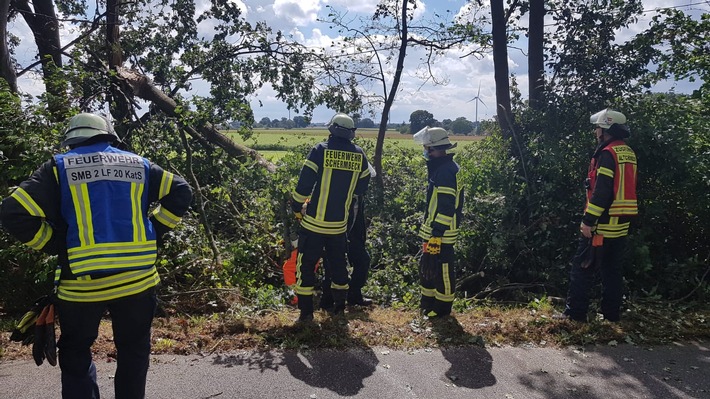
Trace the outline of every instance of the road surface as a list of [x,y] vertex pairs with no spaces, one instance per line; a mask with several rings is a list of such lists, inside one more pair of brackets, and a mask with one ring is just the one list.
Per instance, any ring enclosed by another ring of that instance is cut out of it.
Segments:
[[[469,348],[398,351],[382,348],[355,349],[346,351],[320,350],[241,352],[188,356],[160,355],[152,356],[147,385],[147,399],[204,399],[209,398],[272,399],[321,399],[346,397],[376,399],[401,399],[405,398],[450,399],[501,398],[506,399],[621,398],[710,398],[710,344],[701,342],[651,347],[625,345],[559,349],[534,347]],[[30,360],[0,362],[0,399],[47,399],[60,397],[60,369],[46,364],[39,367]],[[113,398],[113,376],[116,364],[110,359],[96,359],[102,398]]]

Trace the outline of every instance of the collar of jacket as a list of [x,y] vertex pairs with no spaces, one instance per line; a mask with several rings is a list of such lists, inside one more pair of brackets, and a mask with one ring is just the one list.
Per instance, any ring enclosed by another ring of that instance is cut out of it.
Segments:
[[602,151],[608,146],[612,143],[616,141],[623,141],[622,139],[616,138],[612,138],[599,144],[595,150],[594,154],[593,154],[592,158],[598,158]]
[[445,154],[447,155],[441,157],[431,158],[426,162],[428,170],[434,170],[446,163],[454,161],[453,160],[453,158],[454,154]]

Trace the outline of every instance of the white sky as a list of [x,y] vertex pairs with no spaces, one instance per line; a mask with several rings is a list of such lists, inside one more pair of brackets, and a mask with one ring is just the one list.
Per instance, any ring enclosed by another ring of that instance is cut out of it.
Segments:
[[[409,49],[399,92],[390,115],[390,121],[396,123],[408,121],[411,113],[421,109],[431,112],[437,120],[452,119],[462,116],[474,121],[476,113],[475,102],[469,101],[475,97],[480,84],[480,97],[483,102],[478,108],[478,120],[490,119],[495,112],[495,89],[492,56],[488,55],[479,60],[473,57],[459,58],[460,54],[452,53],[435,64],[435,72],[439,78],[447,78],[448,84],[444,86],[424,85],[413,73],[419,58]],[[337,39],[337,32],[329,30],[327,25],[317,22],[318,18],[326,19],[328,5],[352,15],[372,15],[379,0],[231,0],[245,11],[248,22],[267,21],[274,31],[279,30],[292,35],[310,46],[323,46]],[[265,87],[257,93],[252,104],[257,122],[264,117],[274,118],[289,117],[289,112],[270,87]],[[527,98],[527,57],[522,51],[509,48],[509,71],[515,75],[523,98]],[[448,9],[454,13],[466,5],[467,0],[418,0],[417,12],[423,19],[435,12],[443,13]],[[644,0],[644,10],[651,10],[657,7],[680,6],[687,12],[699,12],[710,9],[709,3],[698,0]],[[19,62],[25,67],[36,53],[32,39],[24,41],[17,54]],[[36,95],[44,91],[44,84],[25,75],[18,81],[23,91]],[[666,82],[657,86],[657,91],[666,91],[672,88],[677,92],[688,93],[700,85],[686,82]],[[629,37],[646,28],[653,13],[649,12],[631,29],[618,33],[619,40]],[[19,17],[7,26],[11,32],[23,38],[32,38],[29,29]],[[335,111],[322,107],[315,110],[313,122],[326,122]],[[210,94],[205,86],[194,85],[196,94],[205,96]],[[512,45],[525,51],[527,47],[525,41]],[[72,38],[69,33],[61,38],[63,43],[69,42]],[[364,117],[371,117],[375,122],[379,122],[380,115],[370,116],[365,113]],[[292,111],[291,118],[297,115]]]

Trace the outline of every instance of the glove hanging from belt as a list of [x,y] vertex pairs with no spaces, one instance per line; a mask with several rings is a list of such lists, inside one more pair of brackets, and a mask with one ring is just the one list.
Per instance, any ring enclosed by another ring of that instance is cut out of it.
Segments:
[[42,364],[45,358],[50,365],[56,366],[57,362],[56,340],[55,329],[55,309],[53,303],[49,303],[42,310],[35,324],[35,337],[33,345],[33,358],[38,366]]
[[583,270],[590,267],[595,267],[599,266],[602,260],[603,252],[603,242],[604,238],[602,235],[594,234],[591,238],[587,239],[587,245],[579,256],[580,266]]
[[442,241],[441,237],[436,237],[432,236],[424,246],[424,253],[427,253],[433,255],[437,255],[441,253],[441,249]]
[[40,297],[36,300],[29,311],[25,313],[12,332],[10,340],[16,342],[20,342],[24,345],[33,344],[32,352],[35,362],[38,366],[42,364],[45,359],[54,367],[57,363],[55,325],[55,310],[52,296],[48,295]]
[[16,342],[20,342],[24,345],[28,345],[34,343],[35,333],[35,326],[37,321],[45,306],[47,306],[50,302],[50,297],[46,295],[35,300],[30,310],[26,312],[17,324],[11,333],[10,340]]

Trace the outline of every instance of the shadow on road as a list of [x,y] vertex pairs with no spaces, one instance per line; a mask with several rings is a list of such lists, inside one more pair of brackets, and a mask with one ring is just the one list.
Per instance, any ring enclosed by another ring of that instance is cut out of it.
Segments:
[[601,399],[622,397],[627,398],[699,398],[710,397],[707,382],[700,376],[710,363],[710,350],[706,345],[676,344],[675,347],[659,347],[642,350],[629,345],[609,346],[591,346],[585,349],[566,349],[565,354],[571,362],[557,365],[551,370],[542,369],[525,375],[518,376],[518,382],[530,392],[535,392],[548,399],[566,399],[572,396],[581,399]]
[[[496,385],[496,378],[492,373],[493,359],[489,352],[482,347],[484,343],[482,337],[467,333],[454,317],[447,317],[442,319],[430,322],[443,356],[451,365],[444,375],[446,379],[457,386],[475,389]],[[471,345],[479,345],[477,347]]]
[[220,365],[228,368],[233,367],[247,366],[249,370],[261,370],[259,371],[272,370],[277,371],[282,362],[281,358],[277,356],[271,351],[261,351],[257,352],[249,352],[244,354],[232,355],[217,355],[212,362],[216,365]]
[[[375,372],[378,360],[373,351],[360,340],[349,335],[347,324],[339,324],[339,320],[330,320],[326,323],[333,323],[328,329],[331,334],[340,334],[339,340],[349,340],[347,347],[357,349],[337,350],[320,350],[316,352],[306,349],[283,352],[283,362],[293,377],[313,387],[325,388],[341,396],[355,396],[364,388],[364,380]],[[315,325],[307,327],[314,334],[322,333],[320,326]]]

